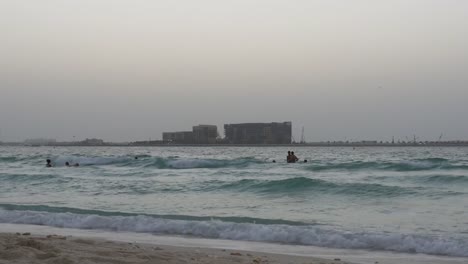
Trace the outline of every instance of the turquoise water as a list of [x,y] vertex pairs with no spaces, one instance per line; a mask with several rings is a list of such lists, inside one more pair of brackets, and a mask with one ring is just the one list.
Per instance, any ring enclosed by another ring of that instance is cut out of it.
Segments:
[[[468,257],[468,148],[410,147],[381,148],[377,147],[362,148],[274,147],[145,147],[138,148],[96,147],[0,147],[0,223],[32,224],[71,228],[142,232],[148,233],[309,245],[338,248],[382,250]],[[301,160],[308,159],[308,163],[286,164],[285,159],[288,150],[293,150]],[[55,167],[45,168],[46,158],[52,159]],[[67,162],[81,164],[77,168],[63,166]]]

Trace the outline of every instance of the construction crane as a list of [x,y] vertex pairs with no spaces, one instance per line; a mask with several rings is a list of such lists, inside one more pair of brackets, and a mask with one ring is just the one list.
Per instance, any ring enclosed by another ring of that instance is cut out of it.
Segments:
[[300,143],[302,144],[305,144],[304,127],[303,125],[302,130]]

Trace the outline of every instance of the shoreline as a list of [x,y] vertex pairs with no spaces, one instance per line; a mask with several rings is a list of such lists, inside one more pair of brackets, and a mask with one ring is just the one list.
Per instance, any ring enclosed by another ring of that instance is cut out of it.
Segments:
[[336,264],[352,263],[371,264],[403,264],[407,263],[422,264],[459,264],[468,262],[468,258],[436,256],[432,255],[399,253],[380,251],[354,250],[324,248],[309,246],[276,244],[257,242],[228,240],[180,237],[127,232],[111,232],[96,230],[88,230],[50,227],[46,226],[11,224],[0,224],[0,249],[5,249],[0,251],[0,264],[13,262],[18,263],[163,263],[203,263],[207,264],[222,263],[254,263],[258,264],[281,263]]
[[416,148],[427,147],[431,148],[438,147],[468,147],[468,141],[461,141],[459,142],[444,142],[436,143],[438,142],[420,143],[393,143],[395,144],[387,143],[362,143],[358,142],[346,143],[319,142],[299,144],[243,144],[168,144],[156,143],[136,144],[131,142],[125,143],[116,143],[112,142],[93,145],[95,144],[64,143],[49,144],[39,145],[31,145],[15,142],[0,142],[0,146],[11,147],[33,147],[31,148],[40,147],[268,147],[324,147],[328,148],[339,147],[359,148],[364,147],[381,147],[390,148],[394,147],[396,148],[407,147]]
[[276,148],[280,147],[289,148],[350,148],[376,148],[380,147],[385,148],[456,148],[464,148],[468,147],[468,144],[451,144],[429,145],[396,145],[398,144],[393,145],[377,144],[373,145],[351,144],[298,144],[270,145],[230,145],[216,144],[206,145],[184,144],[175,144],[171,145],[163,144],[160,145],[156,144],[139,145],[123,144],[115,144],[93,145],[66,144],[48,145],[39,145],[35,146],[19,144],[0,144],[0,147],[28,147],[32,148],[47,147],[85,147],[122,147],[131,148],[146,147],[179,148],[177,147],[204,148],[210,147],[219,148]]
[[12,234],[0,233],[0,243],[5,249],[0,252],[0,263],[8,263],[12,260],[16,263],[110,263],[202,263],[210,264],[221,263],[231,264],[240,263],[272,264],[277,263],[299,263],[322,264],[344,264],[349,262],[333,261],[308,257],[292,256],[235,250],[200,248],[179,247],[163,245],[159,246],[147,244],[114,241],[92,238],[84,238],[51,234],[47,235]]
[[[108,238],[96,236],[80,236],[75,233],[71,235],[57,234],[51,230],[48,234],[25,232],[6,233],[0,229],[0,263],[45,263],[64,263],[68,264],[77,263],[86,263],[90,264],[99,263],[166,263],[170,264],[185,263],[215,264],[219,263],[234,264],[242,263],[265,264],[295,263],[314,264],[353,264],[337,258],[330,260],[316,257],[280,254],[225,248],[215,248],[188,246],[178,246],[162,244],[146,243],[131,241],[113,240]],[[23,231],[28,231],[29,227],[22,227]]]

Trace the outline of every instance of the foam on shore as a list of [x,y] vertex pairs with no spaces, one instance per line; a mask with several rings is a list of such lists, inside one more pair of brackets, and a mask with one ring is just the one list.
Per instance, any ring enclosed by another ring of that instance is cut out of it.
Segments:
[[[78,262],[82,260],[83,256],[88,257],[108,251],[108,255],[119,256],[119,252],[127,251],[126,259],[119,259],[115,261],[126,261],[149,260],[146,256],[157,258],[162,256],[154,253],[161,253],[166,258],[164,263],[192,262],[196,260],[200,263],[257,263],[253,260],[264,260],[260,263],[282,263],[286,262],[293,263],[321,263],[325,264],[352,263],[372,264],[376,263],[397,264],[461,264],[467,262],[468,258],[443,257],[418,254],[395,253],[375,251],[333,249],[309,246],[289,245],[216,239],[205,239],[155,235],[143,233],[121,232],[112,232],[49,227],[45,226],[6,224],[0,224],[0,244],[5,243],[5,238],[11,238],[16,231],[22,234],[26,232],[31,233],[38,243],[25,241],[16,244],[37,245],[41,244],[42,248],[48,248],[47,241],[59,241],[51,246],[60,245],[60,250],[55,257],[59,258],[64,256]],[[36,256],[47,256],[36,251],[33,255],[26,256],[23,262],[17,261],[17,263],[31,263],[33,259],[37,263],[49,263],[44,260],[38,260]],[[89,245],[89,247],[82,248],[82,244]],[[54,234],[46,240],[46,235]],[[28,239],[28,235],[20,237]],[[144,251],[134,251],[140,248]],[[6,236],[5,232],[11,234]]]
[[29,224],[68,228],[102,230],[121,232],[133,232],[191,236],[204,238],[227,239],[234,240],[268,242],[289,244],[308,245],[323,247],[351,249],[384,250],[407,253],[420,253],[451,256],[468,257],[468,240],[413,234],[396,234],[355,232],[355,233],[326,229],[316,226],[295,226],[276,224],[236,223],[217,220],[201,221],[167,219],[143,215],[125,216],[115,216],[88,214],[64,213],[56,213],[33,211],[0,210],[0,223]]

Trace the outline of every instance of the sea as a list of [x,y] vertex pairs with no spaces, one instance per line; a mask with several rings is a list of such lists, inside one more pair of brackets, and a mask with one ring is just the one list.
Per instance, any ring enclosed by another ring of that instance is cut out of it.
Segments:
[[[468,257],[468,147],[304,147],[296,146],[274,147],[187,147],[180,146],[156,147],[34,147],[0,146],[0,224],[31,225],[116,232],[129,232],[159,235],[241,241],[253,241],[277,244],[421,254],[457,257]],[[287,151],[294,151],[301,161],[292,165],[286,162]],[[64,162],[79,163],[79,167],[67,167]],[[54,167],[46,168],[46,159],[51,159]]]

